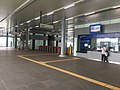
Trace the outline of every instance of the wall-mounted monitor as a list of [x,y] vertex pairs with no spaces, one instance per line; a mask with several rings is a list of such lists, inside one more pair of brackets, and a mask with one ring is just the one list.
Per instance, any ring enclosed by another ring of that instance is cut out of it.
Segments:
[[94,25],[90,25],[89,30],[90,30],[90,34],[98,34],[102,33],[102,25],[100,24],[96,24]]

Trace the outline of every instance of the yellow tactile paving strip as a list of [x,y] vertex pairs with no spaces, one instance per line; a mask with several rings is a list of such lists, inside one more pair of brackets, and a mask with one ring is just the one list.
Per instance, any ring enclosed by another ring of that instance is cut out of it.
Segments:
[[[46,67],[59,71],[70,75],[84,80],[87,81],[88,81],[95,84],[108,88],[112,90],[120,90],[120,87],[117,87],[103,82],[89,78],[82,75],[77,74],[63,69],[50,65],[46,64],[49,63],[56,62],[58,61],[53,60],[55,61],[50,61],[42,62],[31,59],[24,57],[26,55],[21,56],[20,54],[18,57],[22,58],[29,61],[33,62]],[[58,62],[67,61],[69,60],[67,59],[65,60],[59,60]],[[78,58],[74,59],[71,60],[78,60]],[[29,56],[30,56],[30,55],[29,54]]]

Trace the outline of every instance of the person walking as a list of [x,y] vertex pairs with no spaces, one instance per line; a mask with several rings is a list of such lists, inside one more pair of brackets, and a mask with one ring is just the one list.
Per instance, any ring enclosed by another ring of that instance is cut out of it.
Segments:
[[103,45],[101,49],[102,50],[101,61],[104,62],[108,62],[108,51],[106,47],[106,45]]

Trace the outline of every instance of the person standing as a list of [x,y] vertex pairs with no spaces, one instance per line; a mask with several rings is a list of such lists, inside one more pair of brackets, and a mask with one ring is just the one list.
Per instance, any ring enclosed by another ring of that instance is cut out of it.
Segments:
[[108,62],[108,54],[107,49],[105,45],[103,45],[101,49],[102,51],[102,53],[101,58],[102,62]]

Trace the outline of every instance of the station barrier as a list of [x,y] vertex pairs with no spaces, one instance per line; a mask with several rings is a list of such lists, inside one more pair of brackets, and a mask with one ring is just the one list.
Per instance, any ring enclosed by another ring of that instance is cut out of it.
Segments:
[[[48,46],[39,46],[39,51],[42,52],[57,53],[59,53],[60,55],[61,47]],[[66,50],[66,54],[68,55],[72,55],[72,47],[68,47]]]
[[55,53],[59,53],[60,54],[61,47],[48,46],[39,46],[39,51],[44,52]]

